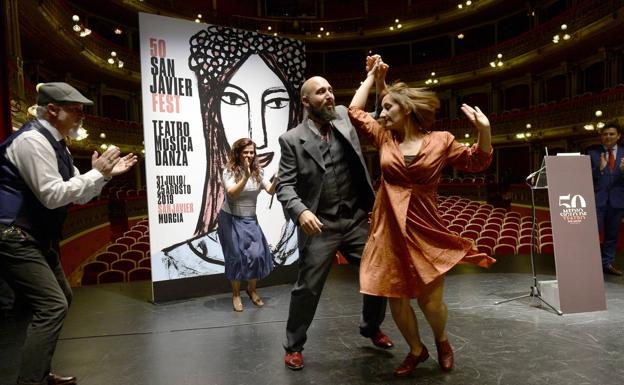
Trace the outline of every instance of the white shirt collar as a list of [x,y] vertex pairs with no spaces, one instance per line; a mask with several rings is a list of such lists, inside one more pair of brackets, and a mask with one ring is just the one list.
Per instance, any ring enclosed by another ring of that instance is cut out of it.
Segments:
[[37,119],[38,122],[52,134],[54,138],[58,141],[60,141],[64,139],[63,135],[48,121],[44,119]]

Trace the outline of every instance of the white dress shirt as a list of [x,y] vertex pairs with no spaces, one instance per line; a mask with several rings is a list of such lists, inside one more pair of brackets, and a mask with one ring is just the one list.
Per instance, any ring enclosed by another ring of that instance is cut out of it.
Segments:
[[[48,209],[54,209],[72,203],[85,204],[100,193],[106,181],[103,175],[97,170],[93,169],[81,175],[78,169],[74,166],[74,176],[67,181],[64,181],[58,169],[57,154],[47,139],[36,130],[31,130],[20,135],[7,147],[6,152],[7,159],[15,166],[26,183],[41,203]],[[39,123],[50,132],[55,139],[59,141],[64,138],[59,131],[46,120],[38,119]]]

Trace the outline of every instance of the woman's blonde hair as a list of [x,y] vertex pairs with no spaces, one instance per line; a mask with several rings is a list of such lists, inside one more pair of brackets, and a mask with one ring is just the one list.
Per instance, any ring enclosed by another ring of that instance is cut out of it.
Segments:
[[435,93],[425,88],[409,87],[405,82],[396,82],[386,89],[387,95],[390,95],[396,103],[400,105],[405,111],[409,111],[413,119],[420,125],[422,129],[428,131],[435,121],[435,112],[440,106],[440,102]]

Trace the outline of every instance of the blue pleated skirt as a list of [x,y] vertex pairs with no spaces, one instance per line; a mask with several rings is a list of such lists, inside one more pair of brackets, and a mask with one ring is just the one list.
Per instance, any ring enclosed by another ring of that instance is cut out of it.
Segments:
[[225,265],[225,275],[228,280],[233,281],[245,281],[253,279],[261,279],[269,275],[273,268],[273,260],[270,248],[255,216],[251,217],[242,217],[233,215],[221,210],[218,217],[218,226],[217,230],[224,257]]

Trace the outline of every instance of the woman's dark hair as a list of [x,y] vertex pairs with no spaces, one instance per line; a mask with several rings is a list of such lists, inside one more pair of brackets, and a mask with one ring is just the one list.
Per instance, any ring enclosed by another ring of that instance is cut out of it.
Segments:
[[256,154],[256,145],[250,138],[242,138],[237,140],[232,144],[228,161],[225,168],[232,173],[236,182],[240,181],[242,179],[244,172],[244,168],[241,159],[242,151],[248,146],[252,145],[254,149],[254,156],[251,166],[250,164],[251,175],[251,179],[255,180],[259,185],[262,181],[261,172],[262,172]]

